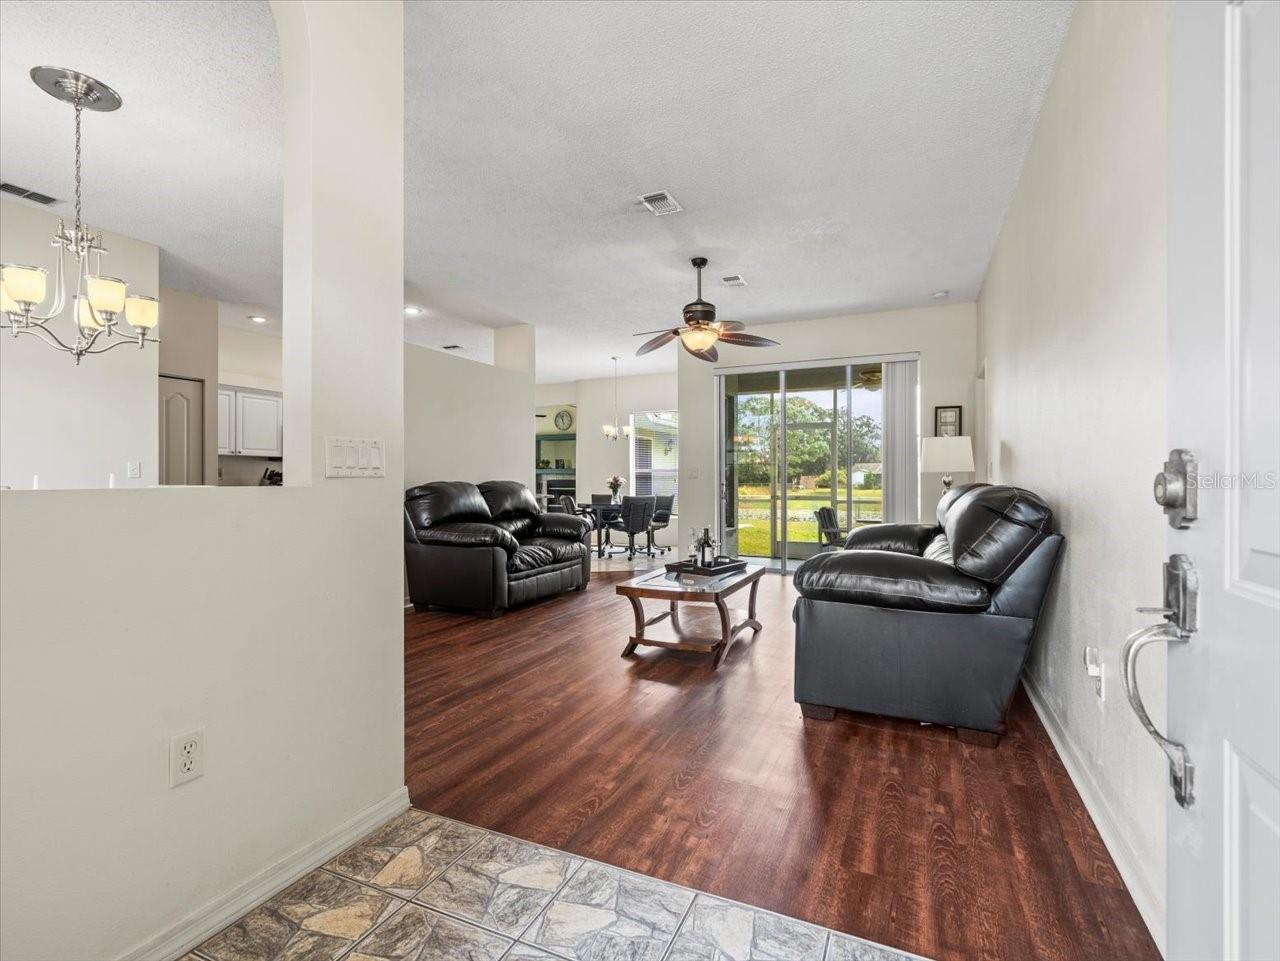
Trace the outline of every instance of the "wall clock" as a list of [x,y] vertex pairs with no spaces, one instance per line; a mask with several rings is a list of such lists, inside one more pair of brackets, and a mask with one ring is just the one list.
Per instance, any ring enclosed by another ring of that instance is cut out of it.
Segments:
[[554,422],[557,429],[563,432],[567,432],[573,425],[573,415],[568,409],[561,409],[555,415]]

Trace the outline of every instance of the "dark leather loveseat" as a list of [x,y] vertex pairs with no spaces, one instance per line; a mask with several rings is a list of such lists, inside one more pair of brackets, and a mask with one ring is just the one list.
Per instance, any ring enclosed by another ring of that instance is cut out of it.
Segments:
[[937,506],[938,525],[885,525],[855,529],[847,538],[844,550],[811,556],[795,572],[796,669],[794,694],[806,717],[830,718],[838,708],[955,726],[962,739],[994,745],[1005,730],[1005,716],[1034,636],[1064,537],[1053,531],[1051,508],[1034,493],[1014,487],[970,483],[947,492]]
[[526,486],[515,481],[491,481],[479,484],[455,481],[437,481],[408,489],[405,496],[405,555],[410,598],[416,610],[438,607],[469,610],[492,617],[511,606],[571,590],[585,588],[590,578],[589,520],[566,513],[544,513]]

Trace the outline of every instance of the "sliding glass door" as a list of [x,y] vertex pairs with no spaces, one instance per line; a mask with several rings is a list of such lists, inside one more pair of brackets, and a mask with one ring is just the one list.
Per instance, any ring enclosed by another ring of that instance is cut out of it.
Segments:
[[[841,542],[851,528],[881,522],[884,516],[882,486],[884,479],[882,363],[870,362],[718,374],[719,418],[719,535],[725,551],[782,568]],[[914,428],[906,442],[915,444]]]

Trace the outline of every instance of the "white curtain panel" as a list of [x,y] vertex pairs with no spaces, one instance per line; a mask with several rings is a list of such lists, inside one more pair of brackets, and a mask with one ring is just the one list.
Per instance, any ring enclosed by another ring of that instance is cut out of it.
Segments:
[[918,384],[918,360],[884,362],[883,366],[883,458],[884,464],[883,487],[883,522],[888,523],[918,523],[920,515],[918,453],[919,449]]

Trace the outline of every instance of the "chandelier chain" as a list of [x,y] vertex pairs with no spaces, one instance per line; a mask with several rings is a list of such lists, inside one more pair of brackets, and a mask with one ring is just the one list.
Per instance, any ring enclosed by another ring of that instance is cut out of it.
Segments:
[[77,97],[74,102],[75,122],[74,142],[75,158],[75,181],[74,185],[75,197],[75,235],[78,243],[81,234],[82,222],[82,216],[81,183],[82,179],[81,156],[81,127],[83,103],[81,98]]

